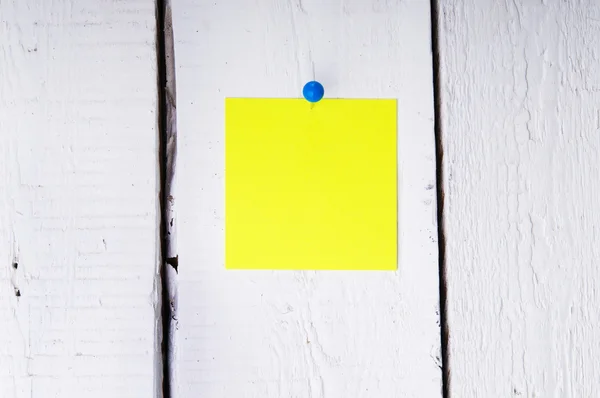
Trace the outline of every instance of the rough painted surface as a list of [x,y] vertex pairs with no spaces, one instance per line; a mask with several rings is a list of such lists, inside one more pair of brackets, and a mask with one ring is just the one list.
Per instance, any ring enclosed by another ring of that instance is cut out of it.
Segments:
[[[176,397],[439,397],[441,388],[435,193],[435,170],[429,1],[239,1],[235,3],[189,0],[173,3],[173,18],[177,83],[178,165],[179,331],[175,364],[178,377]],[[300,97],[303,84],[314,77],[323,83],[328,97],[398,98],[399,144],[399,268],[397,272],[317,272],[227,271],[223,267],[224,185],[224,98],[230,96],[271,97]]]
[[446,214],[449,344],[452,397],[600,397],[598,380],[600,347],[600,295],[598,289],[600,282],[599,183],[600,145],[600,7],[597,2],[529,1],[504,2],[471,0],[441,2],[440,24]]
[[100,2],[17,0],[0,3],[0,326],[0,398],[58,397],[153,397],[162,376],[156,370],[156,320],[157,208],[155,10],[152,1]]

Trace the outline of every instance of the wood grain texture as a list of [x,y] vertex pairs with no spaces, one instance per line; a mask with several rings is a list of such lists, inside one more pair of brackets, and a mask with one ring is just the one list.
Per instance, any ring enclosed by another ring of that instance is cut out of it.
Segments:
[[452,397],[600,397],[598,374],[600,367],[599,291],[600,221],[599,147],[600,117],[600,6],[597,2],[529,1],[502,2],[469,0],[441,2],[440,27],[444,161],[445,220],[447,240],[448,318]]
[[162,377],[157,371],[157,227],[157,208],[155,10],[152,1],[67,1],[9,0],[0,3],[0,326],[0,398],[41,397],[153,397]]
[[[185,0],[173,3],[173,19],[177,81],[178,166],[179,332],[176,351],[177,397],[432,397],[441,396],[440,345],[438,305],[438,281],[430,21],[429,1],[277,1],[271,0],[224,2]],[[399,204],[399,267],[397,272],[369,272],[225,271],[223,262],[224,244],[224,97],[300,97],[303,84],[314,77],[324,84],[327,98],[398,98]]]

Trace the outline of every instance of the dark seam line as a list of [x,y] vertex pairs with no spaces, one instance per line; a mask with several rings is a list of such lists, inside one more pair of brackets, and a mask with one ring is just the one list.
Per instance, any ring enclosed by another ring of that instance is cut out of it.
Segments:
[[439,285],[441,354],[442,358],[442,393],[444,398],[450,398],[450,368],[448,351],[449,333],[447,319],[447,280],[445,255],[446,245],[446,240],[444,220],[444,196],[443,149],[441,111],[441,85],[439,31],[439,25],[440,21],[438,5],[438,0],[430,0],[431,24],[431,36],[433,71],[434,117],[434,133],[436,149],[436,175],[437,197],[437,220]]
[[166,212],[167,196],[167,120],[166,81],[167,83],[165,40],[165,0],[156,0],[156,56],[157,62],[158,126],[159,142],[158,155],[160,179],[160,191],[159,195],[160,205],[160,249],[161,255],[160,262],[161,295],[162,339],[161,345],[162,363],[162,398],[171,398],[170,362],[169,360],[172,349],[170,342],[170,334],[172,316],[171,306],[169,302],[168,285],[167,258],[168,248]]

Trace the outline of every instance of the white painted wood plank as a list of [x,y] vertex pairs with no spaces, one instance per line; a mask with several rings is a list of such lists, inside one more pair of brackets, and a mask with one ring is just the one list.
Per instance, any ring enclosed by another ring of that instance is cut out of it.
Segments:
[[[223,2],[188,0],[173,3],[173,16],[177,81],[179,214],[179,333],[177,344],[178,397],[439,397],[441,388],[435,193],[435,170],[429,1],[249,1]],[[263,97],[300,97],[303,84],[313,78],[313,67],[316,78],[324,83],[327,97],[398,98],[400,199],[399,204],[399,272],[228,272],[223,267],[224,167],[224,98],[232,96]]]
[[153,397],[160,379],[157,351],[157,171],[155,13],[153,1],[99,2],[16,0],[0,2],[0,327],[0,396],[8,398],[53,397]]
[[441,2],[441,39],[445,211],[447,246],[449,348],[452,397],[600,397],[598,378],[600,363],[599,293],[600,219],[599,141],[600,67],[600,6],[597,2],[529,1],[504,2],[471,0]]

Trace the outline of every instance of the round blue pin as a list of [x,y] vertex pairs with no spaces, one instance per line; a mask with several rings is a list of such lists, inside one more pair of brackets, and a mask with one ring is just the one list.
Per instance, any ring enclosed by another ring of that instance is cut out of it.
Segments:
[[315,81],[311,81],[306,83],[303,89],[303,95],[306,100],[312,103],[317,102],[323,98],[324,94],[324,89],[320,82]]

